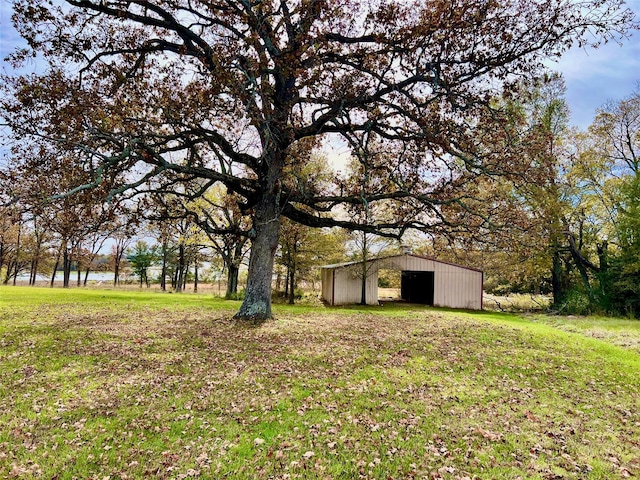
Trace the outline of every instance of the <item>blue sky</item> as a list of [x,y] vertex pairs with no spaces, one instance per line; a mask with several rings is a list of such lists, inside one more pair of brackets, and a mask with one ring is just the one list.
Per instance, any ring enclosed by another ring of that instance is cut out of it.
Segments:
[[[640,80],[640,30],[629,39],[624,40],[622,44],[610,43],[596,50],[575,48],[569,51],[558,63],[550,64],[552,68],[563,73],[567,86],[567,99],[572,113],[571,124],[584,129],[592,122],[596,109],[609,100],[618,100],[631,94]],[[21,40],[10,23],[11,7],[11,0],[0,0],[0,55],[2,59],[19,44]],[[627,0],[627,5],[636,12],[637,17],[640,18],[640,0]],[[6,72],[11,66],[0,60],[0,69]],[[38,69],[37,61],[27,67],[31,69]]]
[[[567,98],[572,114],[572,124],[584,129],[590,125],[597,109],[610,100],[619,100],[631,94],[639,86],[640,78],[640,31],[635,31],[631,38],[623,40],[621,45],[612,42],[597,49],[585,49],[573,48],[556,64],[549,65],[563,74],[567,88]],[[640,19],[640,0],[627,0],[627,4],[635,13],[638,21]]]

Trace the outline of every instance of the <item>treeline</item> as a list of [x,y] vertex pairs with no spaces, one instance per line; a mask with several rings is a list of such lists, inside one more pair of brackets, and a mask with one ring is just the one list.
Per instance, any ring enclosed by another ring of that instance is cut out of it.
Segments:
[[[199,282],[225,281],[227,298],[236,298],[242,293],[238,291],[241,266],[247,262],[250,244],[248,237],[242,230],[243,218],[237,218],[236,231],[225,234],[211,234],[199,226],[194,217],[184,209],[178,216],[176,199],[152,198],[117,204],[76,205],[73,197],[63,199],[64,207],[55,202],[56,208],[44,209],[42,204],[17,203],[2,208],[0,236],[0,283],[16,285],[19,278],[32,286],[45,279],[50,286],[86,286],[91,272],[111,273],[114,287],[133,276],[142,288],[156,282],[163,291],[182,292],[190,281],[197,292]],[[300,294],[298,287],[300,282],[318,282],[319,274],[314,267],[321,264],[344,260],[349,236],[344,232],[303,227],[289,222],[284,224],[277,260],[276,279],[277,293],[292,301]],[[213,205],[220,209],[215,213],[233,224],[235,216],[242,217],[208,196],[210,210],[207,214],[213,215]],[[102,213],[84,217],[79,214],[88,211]],[[173,213],[169,213],[167,206],[173,200]],[[218,201],[224,196],[217,192]]]
[[[515,164],[495,175],[477,176],[458,186],[469,203],[447,202],[427,214],[447,219],[437,229],[426,226],[421,233],[402,239],[415,252],[484,269],[486,291],[503,295],[514,292],[550,294],[553,311],[564,313],[598,313],[640,316],[640,92],[602,107],[586,132],[570,128],[562,78],[551,76],[534,88],[522,90],[521,97],[502,100],[501,109],[507,113],[503,134],[518,145],[518,155],[500,161]],[[104,178],[97,188],[84,158],[64,157],[42,145],[25,144],[13,149],[14,159],[0,170],[0,282],[8,284],[25,274],[33,285],[38,277],[48,277],[51,286],[60,281],[64,287],[86,284],[90,271],[103,270],[113,272],[113,284],[119,284],[125,264],[142,287],[157,281],[163,290],[183,291],[188,280],[196,288],[205,264],[226,277],[226,297],[237,297],[239,273],[249,254],[255,229],[251,209],[245,206],[243,197],[216,182],[202,183],[187,176],[167,175],[160,184],[146,184],[127,197],[127,177]],[[367,151],[356,151],[348,167],[352,185],[343,184],[363,197],[362,203],[341,213],[359,233],[333,228],[313,228],[282,218],[274,279],[279,292],[294,302],[300,281],[319,282],[318,265],[369,258],[382,252],[399,252],[398,241],[378,242],[367,226],[387,217],[391,223],[396,212],[386,204],[374,205],[365,200],[384,187],[390,154],[371,141]],[[309,156],[303,169],[293,164],[290,181],[296,188],[320,195],[336,177],[325,157],[297,152]],[[176,185],[185,185],[183,193],[176,193]],[[468,213],[469,204],[476,210],[472,216]],[[151,279],[150,268],[159,273]],[[113,195],[118,188],[126,194]]]
[[640,313],[640,90],[617,102],[610,102],[600,108],[587,132],[568,127],[570,113],[564,98],[564,85],[561,78],[550,78],[547,83],[511,105],[519,118],[527,121],[518,130],[526,134],[520,138],[530,143],[531,164],[542,166],[535,181],[503,183],[504,192],[512,198],[509,224],[495,230],[487,229],[467,238],[468,244],[461,256],[469,263],[484,265],[486,276],[485,289],[498,293],[523,292],[552,294],[552,309],[557,312],[578,314],[601,313],[638,317]]

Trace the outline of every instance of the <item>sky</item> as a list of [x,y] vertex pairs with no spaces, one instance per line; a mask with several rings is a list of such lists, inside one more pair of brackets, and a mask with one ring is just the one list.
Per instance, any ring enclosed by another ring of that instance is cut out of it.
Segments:
[[[620,100],[632,94],[636,87],[640,90],[640,31],[635,31],[632,37],[622,40],[620,44],[614,42],[606,44],[598,49],[584,49],[574,48],[567,52],[559,62],[549,64],[550,68],[562,73],[566,83],[567,91],[566,96],[571,112],[571,123],[584,130],[591,124],[597,110],[607,102]],[[627,6],[635,12],[636,19],[640,21],[640,0],[627,0]]]
[[[591,123],[597,109],[610,100],[619,100],[631,94],[640,82],[640,31],[637,31],[631,38],[622,40],[621,44],[613,42],[596,49],[586,49],[572,48],[558,63],[549,63],[550,68],[562,73],[565,79],[567,90],[566,96],[571,112],[571,124],[585,130]],[[0,60],[21,44],[21,40],[11,25],[11,0],[0,0]],[[627,0],[627,4],[635,13],[640,21],[640,0]],[[9,72],[11,67],[4,61],[0,61],[0,71]],[[37,62],[27,66],[31,69],[39,69]]]

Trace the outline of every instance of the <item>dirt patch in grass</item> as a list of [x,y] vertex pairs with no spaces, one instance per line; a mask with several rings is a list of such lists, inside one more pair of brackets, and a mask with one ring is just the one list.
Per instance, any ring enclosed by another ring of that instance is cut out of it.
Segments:
[[214,310],[197,307],[145,307],[130,311],[79,305],[65,305],[43,305],[33,309],[28,320],[17,314],[0,323],[4,334],[0,344],[0,476],[22,478],[381,478],[623,478],[640,473],[639,363],[593,354],[579,338],[549,328],[532,331],[515,324],[421,309],[388,316],[356,311],[324,311],[315,315],[288,309],[260,328],[242,328],[230,320],[234,310]]

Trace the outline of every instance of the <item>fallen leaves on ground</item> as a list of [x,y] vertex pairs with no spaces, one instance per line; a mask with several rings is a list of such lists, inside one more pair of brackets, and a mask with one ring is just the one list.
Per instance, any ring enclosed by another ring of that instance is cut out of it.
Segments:
[[281,316],[260,328],[243,328],[230,320],[232,312],[208,312],[195,308],[169,310],[148,308],[133,312],[45,306],[29,324],[14,328],[6,324],[0,352],[0,476],[20,478],[44,477],[129,478],[411,478],[456,479],[487,478],[623,478],[640,474],[640,418],[638,414],[639,373],[583,351],[579,343],[563,344],[562,337],[538,335],[514,326],[425,310],[392,316],[342,312]]

